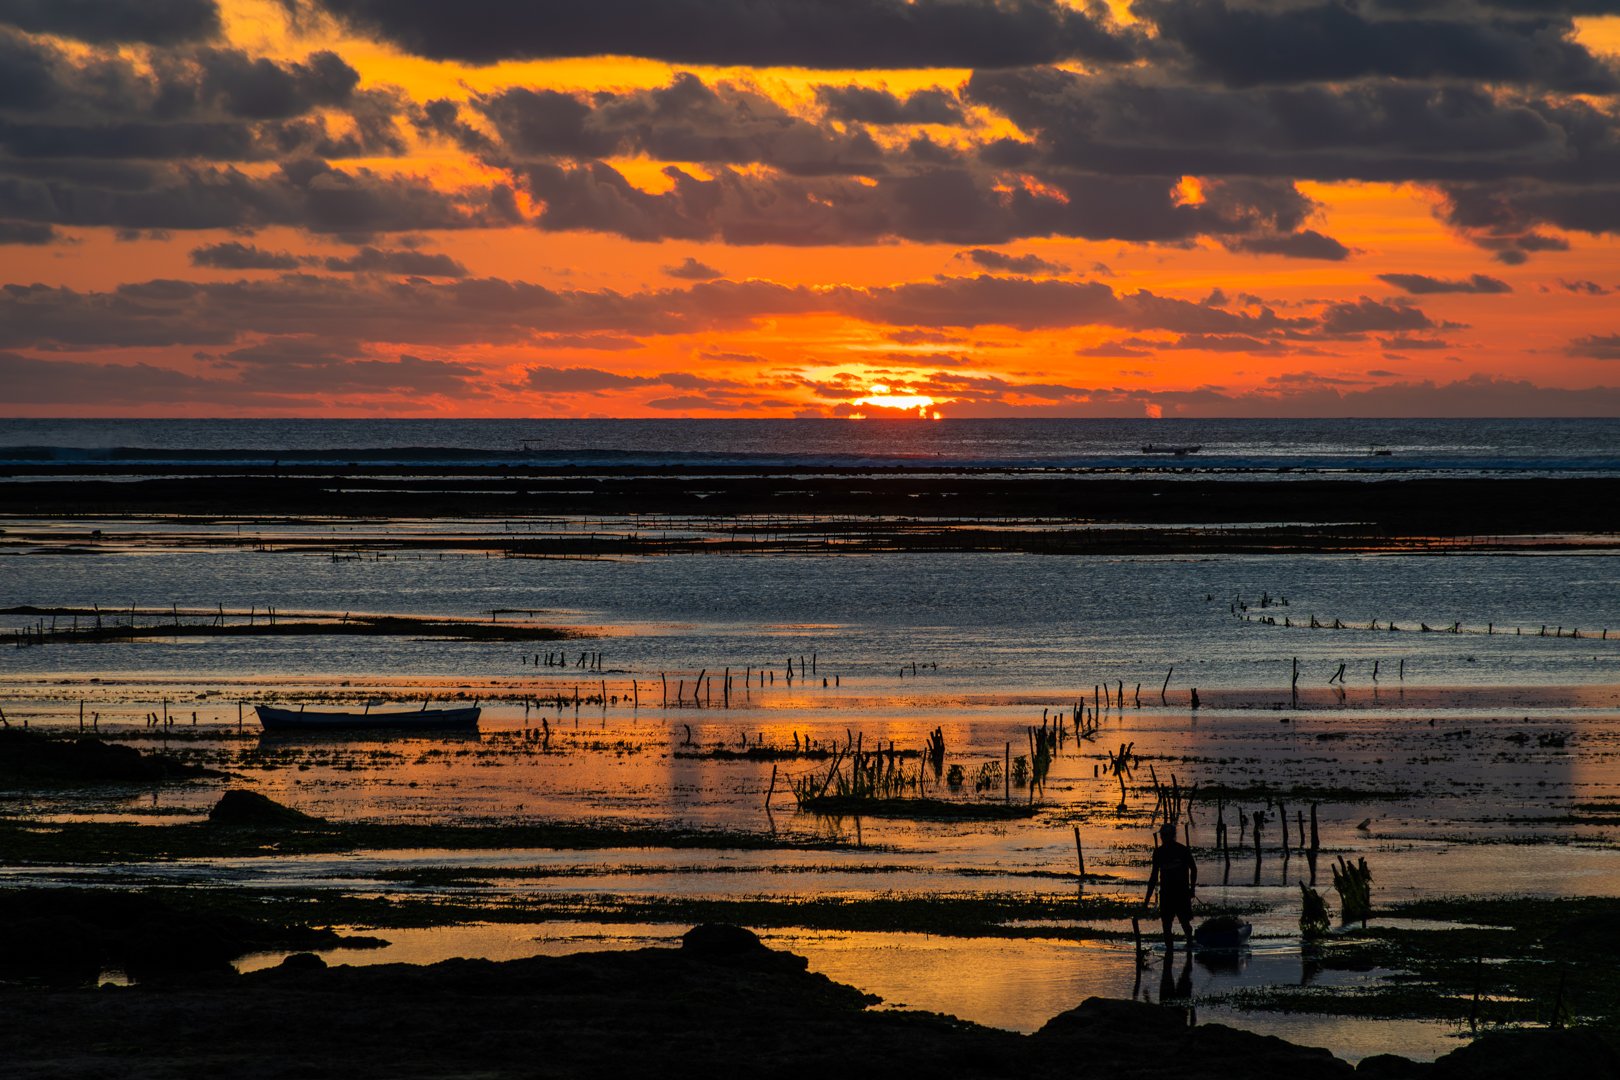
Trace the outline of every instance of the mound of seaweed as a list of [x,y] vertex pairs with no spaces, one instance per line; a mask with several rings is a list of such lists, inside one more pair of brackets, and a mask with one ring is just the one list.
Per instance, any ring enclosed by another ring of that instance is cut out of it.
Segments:
[[15,786],[48,786],[70,784],[152,783],[170,780],[223,776],[219,772],[179,761],[166,755],[144,753],[131,747],[86,736],[64,739],[24,729],[0,728],[0,783]]

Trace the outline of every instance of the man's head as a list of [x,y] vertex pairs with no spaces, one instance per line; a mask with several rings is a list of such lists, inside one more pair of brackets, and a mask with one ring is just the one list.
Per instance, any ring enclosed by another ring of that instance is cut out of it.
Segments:
[[1176,838],[1176,827],[1172,822],[1167,822],[1160,828],[1159,833],[1164,842],[1173,842]]

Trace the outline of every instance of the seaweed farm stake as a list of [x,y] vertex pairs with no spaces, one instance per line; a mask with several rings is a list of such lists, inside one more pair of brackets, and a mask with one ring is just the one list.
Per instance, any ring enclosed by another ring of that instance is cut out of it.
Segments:
[[1078,890],[1083,892],[1085,873],[1085,866],[1082,841],[1078,825],[1074,825],[1073,829],[1076,847],[1078,867],[1077,884]]
[[1262,856],[1262,826],[1265,812],[1258,810],[1253,812],[1252,827],[1256,861],[1254,879],[1254,884],[1258,885],[1260,880]]
[[1173,674],[1173,664],[1168,671],[1161,689],[1161,704],[1167,704],[1167,699],[1166,695],[1169,682]]

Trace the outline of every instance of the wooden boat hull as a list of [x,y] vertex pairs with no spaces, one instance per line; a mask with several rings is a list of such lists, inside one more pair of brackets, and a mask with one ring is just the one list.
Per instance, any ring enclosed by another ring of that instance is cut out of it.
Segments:
[[375,712],[353,712],[298,710],[256,705],[256,713],[265,732],[370,731],[464,730],[475,729],[482,710],[477,706],[443,709],[422,709],[413,711]]

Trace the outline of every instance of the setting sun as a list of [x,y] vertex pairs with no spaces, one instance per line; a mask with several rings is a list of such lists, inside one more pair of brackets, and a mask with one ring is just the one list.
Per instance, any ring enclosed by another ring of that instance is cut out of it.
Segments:
[[[898,392],[884,384],[876,383],[871,386],[869,395],[854,400],[851,405],[868,405],[896,411],[913,412],[926,416],[938,403],[936,399],[928,395]],[[939,414],[933,411],[933,418],[939,418]]]

